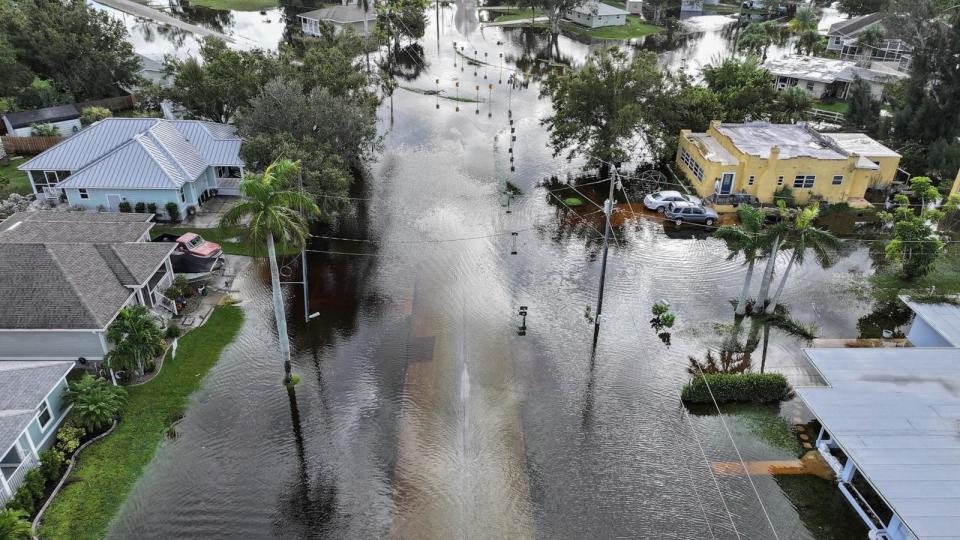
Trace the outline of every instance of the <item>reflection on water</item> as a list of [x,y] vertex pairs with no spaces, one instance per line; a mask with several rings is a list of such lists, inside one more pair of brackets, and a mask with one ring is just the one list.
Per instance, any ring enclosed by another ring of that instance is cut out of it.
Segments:
[[[699,538],[772,537],[750,483],[744,476],[713,473],[712,463],[736,461],[736,452],[716,414],[686,414],[677,397],[690,361],[737,339],[741,357],[750,350],[749,369],[782,372],[796,384],[816,381],[795,337],[743,319],[736,331],[730,300],[737,297],[745,271],[738,260],[727,260],[725,244],[698,232],[663,226],[655,215],[618,222],[612,235],[601,331],[595,343],[589,310],[596,298],[602,221],[588,203],[574,209],[556,203],[546,179],[572,176],[583,163],[553,157],[539,121],[552,109],[536,85],[514,88],[461,69],[453,53],[453,41],[495,58],[580,62],[591,46],[562,37],[551,45],[516,30],[478,29],[468,3],[442,9],[440,29],[432,18],[410,86],[454,91],[453,83],[493,85],[490,117],[456,109],[457,103],[407,91],[395,93],[393,124],[387,104],[379,110],[385,151],[351,195],[358,199],[333,227],[316,230],[308,265],[307,308],[299,285],[285,289],[295,369],[303,378],[292,396],[281,387],[270,298],[262,270],[240,278],[248,321],[192,401],[175,438],[160,448],[113,525],[111,537],[320,537]],[[782,298],[797,320],[819,322],[824,337],[856,336],[859,319],[873,307],[843,294],[853,276],[871,272],[868,249],[853,245],[829,271],[809,264],[796,268]],[[755,484],[782,538],[812,538],[822,531],[778,479],[761,475]],[[787,451],[764,436],[775,417],[795,414],[778,411],[759,420],[731,412],[735,440],[748,459],[781,459]],[[648,324],[651,305],[665,299],[678,318],[666,343]],[[527,307],[526,335],[518,335],[520,305]],[[513,197],[509,214],[504,204],[508,180]],[[834,488],[817,484],[815,492],[832,496]],[[320,314],[307,324],[304,312]]]

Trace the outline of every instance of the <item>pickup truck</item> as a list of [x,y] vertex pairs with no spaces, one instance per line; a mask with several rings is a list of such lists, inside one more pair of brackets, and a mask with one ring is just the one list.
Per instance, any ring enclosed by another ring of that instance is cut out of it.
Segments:
[[205,240],[203,237],[195,233],[189,232],[179,236],[171,234],[162,234],[153,240],[156,242],[177,242],[177,247],[175,253],[190,255],[196,258],[205,258],[214,259],[219,258],[222,254],[222,249],[219,244]]

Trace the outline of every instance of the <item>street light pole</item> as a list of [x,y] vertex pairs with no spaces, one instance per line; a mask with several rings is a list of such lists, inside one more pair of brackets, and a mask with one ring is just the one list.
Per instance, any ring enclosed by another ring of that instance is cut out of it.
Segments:
[[617,178],[616,168],[614,168],[614,176],[609,179],[610,183],[608,199],[604,203],[605,224],[603,242],[603,252],[601,266],[601,272],[595,317],[594,339],[596,340],[599,331],[605,281],[609,242],[608,242],[611,226],[611,219],[614,201],[614,190]]

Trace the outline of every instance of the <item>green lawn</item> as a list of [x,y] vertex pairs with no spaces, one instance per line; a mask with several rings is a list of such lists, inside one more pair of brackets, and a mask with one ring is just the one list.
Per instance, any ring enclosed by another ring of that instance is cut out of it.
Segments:
[[542,10],[537,9],[533,10],[519,10],[497,11],[497,16],[492,22],[499,23],[523,20],[529,20],[534,17],[543,16],[547,14]]
[[930,291],[931,286],[935,288],[937,294],[946,295],[960,294],[960,245],[953,243],[949,243],[932,271],[924,277],[909,281],[903,279],[890,269],[883,270],[870,277],[870,282],[873,287],[871,291],[874,298],[881,300],[889,300],[894,299],[900,294],[922,293]]
[[152,239],[166,233],[181,235],[188,232],[193,232],[199,234],[205,239],[221,245],[225,254],[249,256],[251,255],[243,239],[243,234],[241,230],[237,229],[230,229],[224,230],[217,227],[211,228],[199,228],[186,226],[180,227],[157,225],[151,231]]
[[813,107],[818,109],[842,114],[846,114],[850,104],[846,101],[834,101],[836,102],[828,103],[814,102]]
[[279,4],[278,0],[191,0],[191,4],[201,6],[222,10],[249,11],[256,11],[265,10],[277,7]]
[[653,34],[661,30],[660,27],[648,23],[638,16],[630,15],[627,19],[627,24],[620,26],[604,27],[593,29],[588,29],[566,21],[561,23],[562,29],[573,34],[599,39],[610,40],[622,40],[642,37]]
[[18,159],[10,159],[8,165],[0,165],[0,176],[4,177],[10,181],[5,185],[0,185],[0,199],[6,198],[10,193],[18,193],[26,195],[32,193],[32,191],[27,174],[15,168],[24,162],[24,158]]
[[168,357],[160,373],[144,385],[129,388],[129,397],[122,420],[114,432],[87,448],[80,456],[68,482],[44,515],[40,536],[46,539],[99,539],[105,536],[111,521],[150,461],[173,419],[181,417],[187,406],[191,395],[201,386],[205,375],[217,362],[223,349],[234,340],[243,323],[244,315],[240,307],[222,306],[215,309],[205,325],[181,337],[176,358],[172,360]]

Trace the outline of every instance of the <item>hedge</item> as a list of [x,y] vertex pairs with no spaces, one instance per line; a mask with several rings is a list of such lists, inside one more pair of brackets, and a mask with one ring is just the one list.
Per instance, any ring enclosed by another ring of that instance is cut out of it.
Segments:
[[[718,403],[737,402],[765,402],[780,401],[788,398],[790,394],[790,387],[785,377],[777,373],[768,373],[764,374],[752,373],[731,374],[727,373],[717,373],[697,376],[682,388],[681,395],[683,401],[697,403],[712,403],[710,390]],[[706,383],[704,378],[709,385],[709,391]]]

